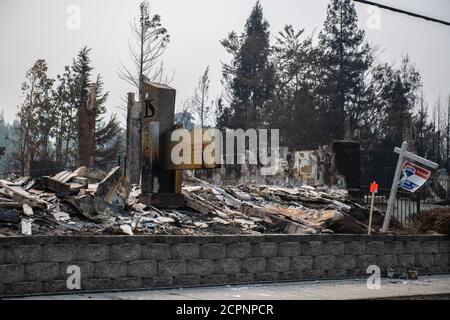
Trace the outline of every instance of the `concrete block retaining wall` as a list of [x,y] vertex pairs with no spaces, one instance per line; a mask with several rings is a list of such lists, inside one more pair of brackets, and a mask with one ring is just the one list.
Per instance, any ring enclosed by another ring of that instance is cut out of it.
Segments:
[[[378,265],[385,274],[388,266],[399,270],[416,269],[422,274],[450,273],[449,257],[450,243],[448,236],[376,236],[354,235],[284,235],[234,236],[61,236],[0,237],[0,296],[87,291],[153,288],[166,288],[207,285],[237,284],[267,282],[342,278],[367,276],[366,270],[369,265]],[[68,277],[67,268],[72,265],[79,266],[81,271],[81,290],[69,290],[66,284]]]

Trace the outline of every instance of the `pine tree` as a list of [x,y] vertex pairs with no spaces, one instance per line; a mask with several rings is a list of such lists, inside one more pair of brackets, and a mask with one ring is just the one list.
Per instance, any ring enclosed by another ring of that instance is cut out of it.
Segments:
[[358,18],[352,0],[331,0],[327,10],[327,16],[324,27],[319,36],[321,49],[323,53],[322,65],[323,71],[321,92],[327,104],[322,104],[322,110],[325,114],[330,130],[329,134],[331,139],[343,139],[346,119],[349,115],[354,128],[357,117],[363,110],[359,100],[365,91],[364,78],[373,60],[370,47],[364,40],[365,34],[363,30],[359,29],[357,24]]
[[246,23],[244,32],[238,36],[235,32],[231,32],[227,38],[221,41],[227,52],[233,55],[232,63],[223,65],[223,75],[230,106],[220,116],[219,123],[228,128],[257,128],[267,125],[268,111],[273,97],[274,83],[274,68],[269,59],[271,52],[269,40],[269,23],[264,19],[262,6],[258,1],[252,11]]
[[[91,90],[95,87],[95,102],[96,108],[94,118],[95,116],[95,160],[99,162],[99,166],[106,168],[107,165],[115,162],[118,156],[123,150],[123,137],[121,137],[122,131],[120,124],[115,115],[111,116],[107,123],[104,120],[104,115],[107,111],[106,104],[109,94],[109,92],[104,93],[104,85],[101,76],[98,75],[95,82],[90,81],[92,68],[89,56],[90,49],[86,47],[81,49],[76,60],[74,62],[72,69],[75,75],[76,90],[77,96],[78,118],[78,122],[80,118],[80,109],[82,105],[88,102]],[[79,130],[83,130],[83,125],[78,125]]]
[[74,70],[76,75],[76,79],[78,98],[77,104],[78,138],[77,142],[78,146],[77,166],[85,166],[91,168],[95,167],[95,141],[96,119],[98,114],[96,100],[98,93],[96,83],[91,83],[90,77],[92,69],[89,54],[90,49],[84,47],[79,53],[74,65]]
[[[398,147],[407,138],[403,136],[403,125],[405,121],[405,116],[412,115],[419,100],[419,91],[421,87],[421,79],[420,75],[415,68],[411,65],[408,57],[405,56],[400,67],[396,67],[385,63],[374,67],[371,73],[371,78],[366,91],[367,97],[370,101],[369,107],[363,114],[361,122],[361,144],[369,158],[363,161],[365,166],[377,169],[385,167],[395,167],[396,156],[392,151],[394,147]],[[422,114],[421,127],[426,131],[426,117]],[[413,122],[413,127],[417,127],[419,124]],[[412,120],[417,121],[417,114]]]
[[90,91],[91,85],[91,72],[93,69],[91,65],[91,61],[89,55],[91,49],[87,47],[83,47],[79,52],[76,59],[74,59],[72,67],[73,72],[75,77],[76,97],[76,102],[79,108],[82,102],[86,101],[88,97]]
[[98,122],[98,126],[96,132],[96,148],[95,152],[96,162],[96,166],[104,169],[108,169],[113,164],[117,162],[118,156],[124,153],[124,140],[123,131],[118,120],[116,115],[114,113],[110,118],[108,122],[100,121]]
[[304,29],[297,31],[289,24],[277,35],[275,44],[273,48],[274,56],[273,60],[276,67],[276,87],[275,102],[276,108],[271,109],[271,127],[280,128],[280,136],[282,144],[294,150],[309,149],[317,148],[318,145],[328,143],[323,141],[320,132],[321,125],[314,92],[317,80],[317,73],[315,63],[317,56],[317,51],[312,45],[312,37],[307,37],[303,40]]

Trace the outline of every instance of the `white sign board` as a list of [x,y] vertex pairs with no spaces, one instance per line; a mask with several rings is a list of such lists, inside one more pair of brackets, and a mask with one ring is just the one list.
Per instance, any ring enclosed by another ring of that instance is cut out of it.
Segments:
[[[394,207],[394,204],[398,187],[406,188],[415,191],[429,178],[424,179],[422,168],[411,164],[407,162],[409,165],[414,166],[414,170],[412,167],[408,167],[408,170],[401,170],[405,168],[404,159],[408,159],[417,162],[433,169],[438,169],[438,164],[407,151],[408,147],[408,143],[406,141],[402,143],[402,148],[395,148],[394,152],[399,154],[390,195],[384,220],[382,230],[383,232],[387,232]],[[421,173],[417,175],[420,179],[415,177],[410,180],[409,176],[416,175],[416,171]],[[401,172],[407,177],[402,177],[403,182],[399,181]],[[420,168],[420,170],[416,169]]]
[[430,171],[421,167],[406,161],[403,166],[402,172],[402,176],[399,182],[399,187],[403,189],[413,193],[420,189],[428,179],[432,173]]

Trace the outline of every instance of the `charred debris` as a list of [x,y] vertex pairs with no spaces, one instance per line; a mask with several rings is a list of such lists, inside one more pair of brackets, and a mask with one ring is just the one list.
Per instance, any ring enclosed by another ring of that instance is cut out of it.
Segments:
[[[8,179],[0,180],[0,236],[27,235],[60,235],[79,234],[90,235],[113,234],[134,235],[157,234],[189,235],[282,233],[287,234],[330,234],[334,233],[357,234],[367,234],[369,208],[359,200],[349,195],[348,191],[325,186],[318,187],[306,186],[291,188],[251,184],[235,186],[216,186],[189,175],[185,180],[182,190],[184,198],[184,207],[169,209],[163,209],[140,203],[139,198],[141,191],[139,185],[130,185],[123,176],[119,167],[113,168],[109,173],[81,167],[74,171],[64,171],[50,177],[43,177],[36,179],[12,176]],[[383,218],[381,212],[374,210],[373,232],[377,232],[382,223]],[[402,227],[394,222],[393,229]]]

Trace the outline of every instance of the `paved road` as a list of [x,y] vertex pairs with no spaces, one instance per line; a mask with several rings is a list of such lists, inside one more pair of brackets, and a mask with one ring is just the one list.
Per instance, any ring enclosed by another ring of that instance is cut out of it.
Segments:
[[341,299],[345,300],[354,299],[367,299],[388,298],[431,295],[435,297],[448,297],[450,293],[450,275],[440,275],[438,276],[422,276],[418,281],[399,281],[395,283],[390,282],[386,279],[382,279],[380,290],[368,290],[365,279],[357,280],[319,281],[258,285],[213,287],[140,291],[122,292],[110,292],[90,294],[56,295],[21,298],[23,299],[68,300],[165,300],[314,300],[318,299],[323,300]]

